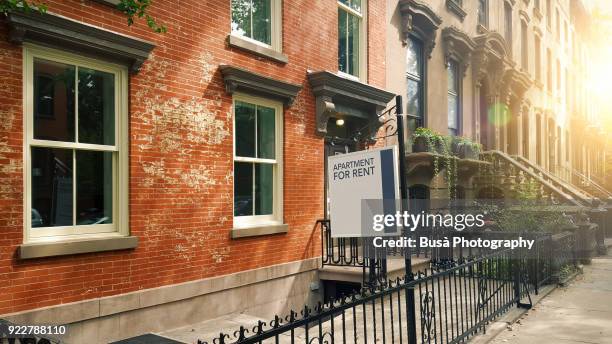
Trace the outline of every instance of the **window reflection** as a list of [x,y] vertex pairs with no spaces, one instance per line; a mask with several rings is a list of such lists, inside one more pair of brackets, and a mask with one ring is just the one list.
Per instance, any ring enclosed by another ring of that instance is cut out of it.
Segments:
[[108,152],[86,151],[76,151],[76,158],[77,169],[76,178],[76,197],[77,225],[88,225],[95,224],[112,223],[113,192],[112,169],[112,153]]
[[36,147],[31,149],[31,199],[32,227],[44,227],[69,226],[73,224],[73,159],[73,150],[63,149],[41,148]]
[[34,138],[44,140],[63,141],[74,142],[75,137],[74,128],[74,121],[75,73],[75,66],[39,59],[35,59],[34,64],[34,76],[33,80],[34,98],[33,104],[34,108],[34,119],[33,123],[34,131]]

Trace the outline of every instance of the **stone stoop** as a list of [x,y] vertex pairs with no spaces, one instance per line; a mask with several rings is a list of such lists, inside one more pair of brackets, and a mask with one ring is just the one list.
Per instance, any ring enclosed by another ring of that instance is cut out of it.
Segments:
[[[332,266],[326,265],[319,269],[319,279],[323,281],[333,281],[357,283],[363,283],[363,268],[355,266]],[[398,277],[403,277],[405,274],[405,266],[403,258],[397,259],[388,259],[387,264],[388,279],[395,279]],[[412,272],[423,271],[429,267],[430,259],[428,258],[424,258],[412,257]],[[368,272],[366,268],[366,278],[369,276]]]

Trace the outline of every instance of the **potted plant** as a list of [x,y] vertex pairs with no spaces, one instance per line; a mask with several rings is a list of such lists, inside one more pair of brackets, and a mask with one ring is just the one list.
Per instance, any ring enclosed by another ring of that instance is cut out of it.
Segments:
[[442,153],[448,152],[448,138],[428,128],[418,127],[412,135],[412,143],[413,141],[412,150],[414,152],[423,152]]
[[452,152],[457,156],[462,159],[468,159],[477,160],[481,151],[481,145],[472,141],[471,139],[464,137],[455,136],[452,140]]

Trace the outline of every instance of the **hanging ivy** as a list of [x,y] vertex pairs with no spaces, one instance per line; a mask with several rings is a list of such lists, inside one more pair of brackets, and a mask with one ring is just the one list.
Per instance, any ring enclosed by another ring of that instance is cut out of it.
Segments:
[[440,172],[440,160],[441,158],[445,168],[446,176],[445,177],[449,193],[449,197],[454,198],[457,180],[457,159],[453,154],[451,147],[452,143],[452,137],[438,133],[428,128],[418,127],[412,135],[412,141],[414,142],[420,139],[424,141],[429,152],[433,153],[433,168],[434,176],[437,176]]

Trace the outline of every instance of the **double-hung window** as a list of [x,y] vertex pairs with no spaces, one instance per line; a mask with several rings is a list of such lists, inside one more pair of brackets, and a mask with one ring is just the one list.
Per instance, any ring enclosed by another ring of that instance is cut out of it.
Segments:
[[238,228],[269,224],[282,224],[282,104],[244,95],[234,95],[234,226]]
[[409,118],[409,127],[412,131],[417,127],[424,127],[424,70],[423,47],[422,42],[415,37],[410,37],[407,44],[406,61],[407,95],[407,114]]
[[365,6],[365,0],[338,0],[338,67],[340,72],[361,79],[365,79],[365,32],[364,28]]
[[542,77],[541,64],[542,64],[541,57],[541,42],[540,37],[536,35],[534,38],[535,46],[535,52],[534,56],[535,60],[535,74],[536,80],[541,82],[542,81]]
[[513,33],[512,32],[512,24],[513,20],[512,7],[509,3],[505,3],[504,6],[504,19],[505,39],[509,49],[511,53],[513,44],[512,37]]
[[127,71],[125,67],[46,48],[28,45],[24,48],[25,78],[25,153],[26,157],[25,242],[78,238],[76,237],[108,235],[127,235]]
[[244,38],[254,43],[269,47],[277,51],[281,51],[281,28],[282,24],[281,15],[281,0],[231,0],[231,31],[232,35]]
[[488,0],[478,0],[478,24],[486,28],[488,27]]
[[528,37],[528,29],[527,24],[525,21],[521,21],[521,63],[523,70],[528,71],[529,71],[529,57],[528,48],[529,44]]
[[448,110],[448,124],[449,134],[454,136],[459,135],[460,123],[460,86],[459,88],[460,77],[458,71],[458,65],[456,61],[450,60],[447,67]]

